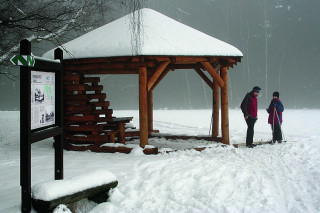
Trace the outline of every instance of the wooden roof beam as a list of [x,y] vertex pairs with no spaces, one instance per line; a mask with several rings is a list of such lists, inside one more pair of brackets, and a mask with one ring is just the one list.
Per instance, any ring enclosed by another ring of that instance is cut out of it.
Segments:
[[150,90],[157,80],[168,65],[171,62],[169,61],[164,61],[166,62],[162,62],[155,71],[149,79],[148,81],[147,88],[148,86],[148,91],[150,91]]
[[217,83],[221,89],[222,88],[226,85],[225,84],[224,82],[218,73],[209,62],[200,62],[204,67]]
[[[118,69],[109,70],[105,69],[93,69],[91,70],[75,70],[71,72],[75,73],[80,73],[88,75],[107,74],[137,74],[139,73],[137,69],[122,69],[124,70]],[[65,73],[70,72],[70,71],[66,70]]]

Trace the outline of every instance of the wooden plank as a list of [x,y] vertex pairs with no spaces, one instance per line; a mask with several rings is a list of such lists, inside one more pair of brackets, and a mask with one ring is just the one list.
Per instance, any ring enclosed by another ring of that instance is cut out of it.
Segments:
[[218,84],[221,87],[219,88],[223,88],[224,86],[224,82],[221,78],[217,72],[212,66],[209,62],[201,62],[201,63],[204,67],[209,73]]
[[213,87],[213,82],[205,75],[201,69],[197,68],[195,70],[200,76],[204,81],[205,82],[206,82],[208,86],[212,89]]
[[140,132],[140,145],[143,149],[147,144],[148,146],[148,119],[147,96],[147,71],[146,67],[139,67],[139,112]]
[[221,66],[221,77],[223,80],[225,84],[225,86],[221,88],[221,123],[222,139],[224,144],[228,144],[229,146],[229,125],[228,106],[228,95],[227,76],[227,67],[223,66],[222,68]]
[[166,61],[164,62],[163,62],[158,66],[156,70],[153,74],[148,80],[148,90],[149,92],[151,88],[155,83],[165,69],[170,62],[171,61]]

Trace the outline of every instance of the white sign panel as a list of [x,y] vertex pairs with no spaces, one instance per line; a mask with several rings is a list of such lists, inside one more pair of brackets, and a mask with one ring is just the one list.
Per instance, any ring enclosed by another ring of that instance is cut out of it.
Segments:
[[35,129],[55,124],[55,75],[53,72],[49,72],[31,71],[31,129]]

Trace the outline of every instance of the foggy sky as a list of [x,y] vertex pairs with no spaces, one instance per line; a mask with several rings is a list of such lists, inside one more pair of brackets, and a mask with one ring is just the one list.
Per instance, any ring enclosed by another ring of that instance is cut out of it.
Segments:
[[[258,86],[262,88],[262,94],[259,100],[259,108],[266,108],[274,91],[279,91],[281,100],[286,108],[320,108],[320,74],[319,70],[320,60],[320,1],[316,0],[301,1],[297,0],[276,0],[272,1],[240,0],[149,0],[148,7],[216,38],[231,44],[241,50],[244,55],[241,62],[229,70],[229,107],[238,107],[246,93],[250,91],[253,86]],[[154,91],[154,108],[184,109],[211,108],[212,100],[212,92],[194,70],[177,70],[169,73]],[[109,75],[101,77],[104,89],[113,109],[138,109],[138,75]],[[0,92],[0,109],[11,110],[19,108],[19,82],[10,82],[6,84],[1,79]],[[53,47],[43,48],[42,54]],[[119,17],[123,15],[119,11]]]

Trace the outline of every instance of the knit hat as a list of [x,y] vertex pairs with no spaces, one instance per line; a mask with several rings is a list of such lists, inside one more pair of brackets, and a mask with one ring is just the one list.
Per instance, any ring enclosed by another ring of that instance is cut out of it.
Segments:
[[279,92],[273,92],[273,96],[275,96],[279,98]]
[[254,87],[253,87],[252,91],[255,92],[259,93],[261,89],[260,87],[256,86]]

